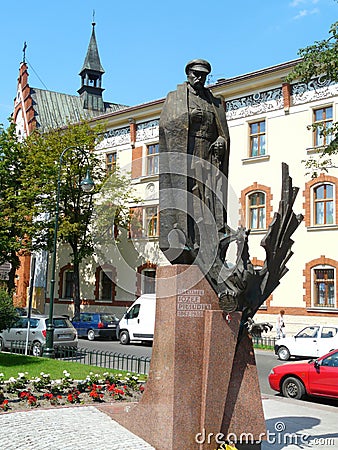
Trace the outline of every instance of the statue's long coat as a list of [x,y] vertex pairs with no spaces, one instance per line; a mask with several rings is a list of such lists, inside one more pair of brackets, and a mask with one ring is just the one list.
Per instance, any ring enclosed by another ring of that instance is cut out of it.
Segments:
[[[188,105],[188,91],[187,82],[177,86],[177,90],[169,93],[164,104],[160,118],[159,133],[160,159],[160,248],[164,251],[169,248],[168,235],[174,228],[182,230],[185,236],[189,238],[187,219],[187,212],[191,207],[191,197],[188,192],[187,177],[189,162],[187,157],[188,153],[189,120]],[[210,91],[206,90],[214,110],[219,135],[225,139],[226,147],[219,169],[227,179],[228,175],[230,140],[224,105],[221,99],[214,97]],[[223,226],[226,220],[225,210],[227,202],[225,197],[222,202],[225,207],[224,212],[215,218],[219,230]],[[227,195],[227,186],[224,186],[224,195]],[[188,262],[183,260],[173,262]],[[187,245],[192,244],[188,239]]]

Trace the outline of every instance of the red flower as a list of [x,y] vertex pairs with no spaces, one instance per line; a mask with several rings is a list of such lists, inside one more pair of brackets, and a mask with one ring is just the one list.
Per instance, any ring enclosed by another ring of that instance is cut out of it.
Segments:
[[54,398],[52,397],[54,397],[52,393],[46,393],[45,392],[44,397],[50,400]]
[[2,411],[6,411],[11,408],[10,407],[8,404],[8,400],[6,398],[0,405],[0,409],[4,410]]

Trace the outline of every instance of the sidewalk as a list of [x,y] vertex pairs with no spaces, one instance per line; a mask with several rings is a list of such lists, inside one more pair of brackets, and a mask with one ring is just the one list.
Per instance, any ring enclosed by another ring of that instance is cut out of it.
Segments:
[[[84,406],[23,412],[0,414],[1,448],[8,450],[148,450],[154,448],[150,445],[131,433],[94,406]],[[329,406],[302,401],[297,401],[279,397],[262,395],[267,428],[267,441],[262,444],[262,450],[297,450],[302,449],[333,450],[338,448],[338,409],[333,406]]]

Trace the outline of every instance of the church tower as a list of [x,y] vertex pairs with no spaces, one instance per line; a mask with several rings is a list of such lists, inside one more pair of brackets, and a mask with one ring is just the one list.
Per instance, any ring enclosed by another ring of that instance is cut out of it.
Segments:
[[92,32],[86,56],[83,66],[79,74],[81,77],[81,87],[78,91],[81,97],[83,109],[101,112],[104,112],[105,110],[102,94],[104,90],[101,86],[102,76],[104,74],[104,70],[101,64],[95,34],[95,21],[92,24]]

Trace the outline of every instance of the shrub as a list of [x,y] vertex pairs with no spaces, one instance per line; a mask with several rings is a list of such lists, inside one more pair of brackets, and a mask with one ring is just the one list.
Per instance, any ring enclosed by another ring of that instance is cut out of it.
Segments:
[[0,332],[14,325],[19,316],[18,315],[16,310],[13,305],[12,297],[4,288],[0,287]]

